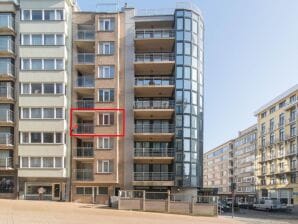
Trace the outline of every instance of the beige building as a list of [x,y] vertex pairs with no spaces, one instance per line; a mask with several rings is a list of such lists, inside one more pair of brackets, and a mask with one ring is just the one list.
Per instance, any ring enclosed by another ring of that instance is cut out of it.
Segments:
[[18,78],[19,87],[18,92],[18,111],[19,109],[18,130],[19,135],[18,144],[19,168],[18,170],[19,190],[19,197],[26,199],[39,199],[39,192],[43,192],[43,199],[56,200],[67,200],[68,191],[67,182],[69,176],[70,166],[68,159],[70,158],[70,146],[68,128],[68,117],[70,92],[68,86],[70,86],[71,74],[71,36],[71,28],[72,2],[68,0],[45,0],[41,1],[33,0],[19,0],[18,42],[20,43],[18,53],[20,63],[19,67]]
[[234,181],[236,185],[235,195],[238,203],[243,203],[245,204],[254,202],[256,197],[255,173],[256,159],[257,135],[257,125],[254,125],[244,130],[239,131],[238,137],[234,140],[233,157]]
[[205,153],[204,154],[204,188],[218,188],[218,194],[224,198],[230,198],[232,194],[232,189],[231,187],[234,180],[233,159],[233,154],[234,140],[231,140]]
[[298,204],[297,157],[297,122],[298,118],[297,113],[298,85],[296,85],[275,98],[256,111],[255,114],[258,120],[258,138],[257,161],[257,186],[258,198],[267,197],[280,199],[284,203],[291,203]]
[[0,1],[0,198],[10,198],[16,196],[16,168],[15,163],[17,159],[17,156],[15,144],[15,135],[16,129],[15,104],[16,97],[15,92],[15,81],[16,73],[15,64],[17,63],[16,56],[16,49],[15,42],[17,30],[16,31],[15,21],[17,16],[16,1],[5,1],[7,2]]

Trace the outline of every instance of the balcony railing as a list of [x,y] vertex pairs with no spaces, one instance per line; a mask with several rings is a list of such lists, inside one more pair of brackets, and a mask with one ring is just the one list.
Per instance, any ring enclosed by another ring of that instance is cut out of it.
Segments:
[[174,125],[172,124],[155,125],[153,124],[146,125],[140,124],[135,124],[135,132],[138,133],[173,133],[174,131]]
[[6,76],[6,75],[10,76],[14,76],[14,65],[12,63],[8,62],[4,61],[6,62],[0,61],[0,76]]
[[289,125],[291,123],[294,123],[296,120],[296,116],[293,116],[289,118],[288,121]]
[[79,30],[77,31],[76,40],[88,41],[91,41],[95,40],[95,32],[91,30]]
[[135,148],[134,151],[134,156],[137,157],[173,157],[174,155],[174,149],[172,148]]
[[294,149],[287,151],[286,155],[289,156],[298,154],[298,150]]
[[0,133],[0,145],[4,145],[8,146],[13,145],[13,135],[9,133]]
[[77,108],[94,108],[94,100],[77,100],[76,103],[75,102]]
[[172,181],[174,176],[172,172],[134,172],[134,181]]
[[75,132],[80,134],[89,133],[94,133],[94,124],[78,124],[76,129]]
[[6,29],[4,28],[8,29],[6,28],[13,30],[14,28],[14,23],[12,15],[7,14],[4,14],[0,15],[0,29]]
[[95,54],[93,53],[78,53],[76,59],[76,63],[79,64],[94,64],[95,62]]
[[140,78],[136,78],[135,81],[135,85],[138,86],[163,86],[174,85],[174,80],[173,78],[159,77],[144,77]]
[[13,111],[12,111],[8,109],[0,109],[0,122],[13,122],[13,115],[14,115]]
[[9,169],[13,167],[13,158],[9,157],[5,157],[7,158],[0,158],[0,169],[3,168],[1,169],[5,168],[3,169]]
[[93,88],[95,83],[93,78],[87,77],[79,77],[78,79],[77,77],[76,83],[76,87],[87,88]]
[[76,157],[83,158],[90,158],[94,156],[94,151],[93,147],[77,147],[76,150]]
[[13,87],[9,86],[0,86],[0,97],[10,99],[14,98],[13,97]]
[[175,37],[175,30],[171,29],[138,29],[137,31],[136,29],[136,34],[135,38],[138,39],[156,39],[167,38],[171,38]]
[[175,102],[172,100],[167,100],[169,101],[163,100],[146,100],[142,101],[135,101],[134,109],[170,109],[174,108]]
[[0,51],[11,52],[9,53],[14,53],[14,41],[8,38],[0,38]]
[[136,54],[135,57],[135,62],[154,62],[171,61],[175,61],[175,55],[172,53],[148,53],[146,54]]
[[74,170],[75,174],[74,176],[76,180],[83,181],[92,181],[93,179],[93,170],[91,169],[78,169]]

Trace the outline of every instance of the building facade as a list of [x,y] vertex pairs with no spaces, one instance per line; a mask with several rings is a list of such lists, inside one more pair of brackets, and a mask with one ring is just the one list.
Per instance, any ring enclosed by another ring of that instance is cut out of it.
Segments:
[[294,86],[257,110],[255,114],[258,120],[258,130],[257,167],[257,186],[258,198],[268,197],[280,199],[284,203],[290,204],[291,203],[298,204],[297,158],[297,113],[298,85]]
[[15,1],[10,1],[2,2],[1,0],[0,5],[0,198],[14,198],[16,195],[16,188],[17,180],[16,176],[17,172],[16,161],[17,161],[16,142],[15,140],[17,135],[15,111],[16,113],[16,93],[15,95],[16,67],[17,59],[15,41],[17,37],[17,28],[15,23],[17,16],[17,5]]
[[229,141],[205,153],[204,154],[204,188],[217,188],[218,194],[222,199],[231,198],[232,194],[232,184],[234,180],[234,163],[233,158],[234,140],[229,140]]
[[68,128],[68,120],[70,92],[69,90],[71,78],[71,28],[72,2],[65,0],[45,0],[41,1],[31,0],[19,0],[18,40],[19,44],[18,50],[19,64],[19,70],[17,80],[19,88],[17,92],[18,96],[17,104],[18,108],[18,141],[18,193],[20,198],[29,199],[38,199],[39,195],[39,187],[44,189],[43,199],[52,200],[67,200],[69,188],[67,184],[69,176],[70,166],[69,160],[70,156],[70,146]]
[[235,139],[233,151],[233,157],[234,181],[236,184],[235,195],[238,203],[250,204],[255,202],[256,194],[255,176],[256,158],[257,136],[257,125],[254,125],[244,130],[239,132],[238,137]]

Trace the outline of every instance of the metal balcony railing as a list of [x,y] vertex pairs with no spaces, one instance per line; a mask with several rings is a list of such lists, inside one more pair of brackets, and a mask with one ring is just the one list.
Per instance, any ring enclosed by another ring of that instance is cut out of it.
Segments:
[[89,30],[78,30],[76,36],[76,40],[88,41],[92,41],[95,40],[95,31]]
[[137,29],[135,38],[138,39],[154,39],[167,38],[171,38],[175,37],[175,30],[171,29]]
[[7,158],[0,158],[0,170],[1,168],[8,169],[9,169],[13,167],[13,158],[9,157],[5,157]]
[[77,124],[77,128],[74,131],[79,134],[90,133],[94,133],[94,124]]
[[2,62],[4,61],[0,61],[0,76],[6,76],[6,75],[10,76],[14,76],[14,65],[11,63],[6,61]]
[[13,30],[14,28],[14,23],[12,15],[8,14],[4,14],[0,15],[0,29],[4,29],[7,28]]
[[287,151],[286,155],[289,156],[298,154],[298,150],[294,149],[289,149],[291,150]]
[[171,172],[134,172],[134,181],[172,181],[174,178],[174,174]]
[[75,84],[77,86],[75,87],[89,88],[93,88],[95,84],[94,78],[86,77],[78,77]]
[[6,51],[4,52],[14,53],[14,41],[8,38],[0,38],[0,51]]
[[13,145],[13,135],[9,133],[0,133],[0,145],[4,145],[8,146]]
[[0,97],[10,99],[14,98],[13,97],[13,87],[9,86],[0,86]]
[[171,100],[144,100],[142,101],[135,101],[134,109],[173,109],[175,105],[175,101]]
[[94,64],[95,62],[95,54],[93,53],[78,53],[76,59],[76,63],[79,64]]
[[0,109],[0,122],[13,122],[13,115],[14,115],[13,111],[12,111],[8,109]]
[[171,61],[175,61],[175,55],[172,53],[148,53],[144,54],[135,54],[135,62],[154,62]]
[[296,121],[296,116],[292,116],[288,119],[288,123],[292,123]]
[[83,181],[92,181],[93,179],[93,170],[91,169],[75,169],[74,172],[75,173],[74,176],[76,180]]
[[134,156],[137,157],[173,157],[174,155],[174,149],[172,148],[135,148],[134,151]]
[[173,78],[161,77],[144,77],[140,78],[136,78],[135,81],[135,85],[138,86],[163,86],[174,85],[175,82]]
[[93,147],[77,147],[76,150],[76,157],[83,158],[89,158],[94,156],[94,151]]
[[172,124],[157,124],[159,125],[151,124],[147,125],[139,124],[135,124],[135,132],[138,133],[173,133],[174,131],[174,125]]
[[77,108],[94,108],[94,100],[77,100],[75,103]]

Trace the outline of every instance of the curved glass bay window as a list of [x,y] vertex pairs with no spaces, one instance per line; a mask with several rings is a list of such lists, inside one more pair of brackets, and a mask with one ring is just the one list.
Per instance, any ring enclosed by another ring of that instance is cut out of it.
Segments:
[[202,18],[195,12],[187,10],[176,10],[175,14],[176,34],[176,82],[176,110],[176,119],[175,123],[176,133],[175,147],[176,153],[175,168],[176,174],[176,185],[183,187],[202,187],[203,143],[203,25]]

